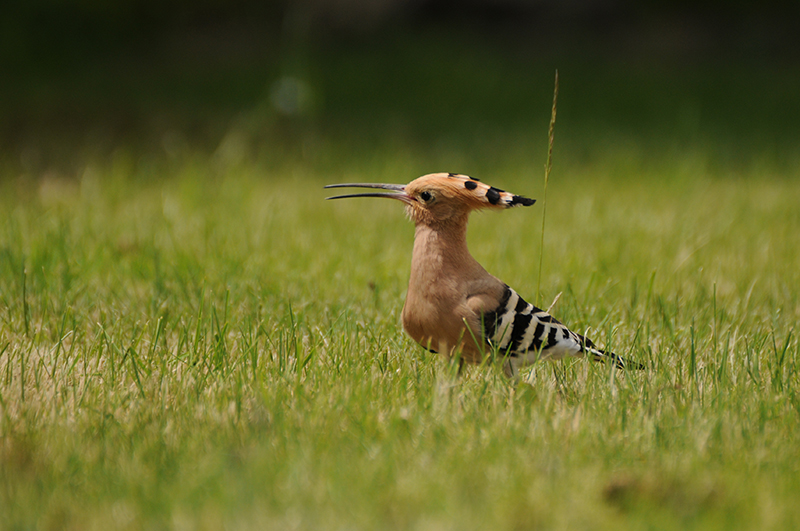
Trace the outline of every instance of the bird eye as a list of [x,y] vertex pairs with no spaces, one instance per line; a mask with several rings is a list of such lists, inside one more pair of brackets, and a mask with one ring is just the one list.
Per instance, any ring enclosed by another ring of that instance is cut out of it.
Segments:
[[432,199],[432,195],[431,193],[427,191],[422,191],[424,192],[421,192],[419,197],[423,202],[427,202],[431,200]]

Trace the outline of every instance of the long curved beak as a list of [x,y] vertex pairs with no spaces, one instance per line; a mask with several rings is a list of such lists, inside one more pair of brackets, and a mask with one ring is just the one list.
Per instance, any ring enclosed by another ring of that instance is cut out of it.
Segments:
[[376,192],[358,193],[339,195],[327,197],[326,200],[359,197],[381,197],[395,199],[402,201],[409,204],[413,199],[404,193],[405,185],[376,183],[341,183],[327,185],[323,188],[367,188],[391,190],[394,192]]

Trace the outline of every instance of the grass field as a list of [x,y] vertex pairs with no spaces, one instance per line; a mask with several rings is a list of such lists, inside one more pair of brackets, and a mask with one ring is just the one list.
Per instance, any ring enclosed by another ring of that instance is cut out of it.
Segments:
[[541,207],[472,216],[469,238],[472,252],[484,266],[533,302],[540,254],[544,253],[540,303],[546,307],[561,292],[553,314],[579,332],[588,329],[596,341],[649,366],[644,372],[620,373],[582,359],[536,365],[520,385],[513,385],[494,367],[471,368],[457,382],[449,378],[446,365],[405,338],[399,323],[414,231],[397,204],[374,200],[325,203],[322,184],[345,181],[405,182],[431,171],[463,171],[512,192],[541,198],[549,97],[540,99],[543,121],[530,136],[494,135],[491,142],[447,138],[431,147],[411,142],[408,133],[385,142],[304,131],[288,155],[253,155],[235,127],[212,155],[183,146],[155,156],[122,146],[107,156],[80,158],[69,172],[28,172],[15,163],[2,166],[0,197],[0,529],[795,529],[800,527],[800,347],[796,325],[800,319],[800,175],[796,164],[758,146],[744,158],[697,138],[692,147],[658,146],[662,137],[614,137],[593,124],[594,135],[570,134],[568,109],[549,186],[544,249],[540,249]]

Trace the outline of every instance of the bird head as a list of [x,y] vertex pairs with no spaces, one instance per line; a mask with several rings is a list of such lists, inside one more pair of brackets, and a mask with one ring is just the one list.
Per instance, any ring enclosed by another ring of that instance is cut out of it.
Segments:
[[432,225],[465,219],[471,211],[483,209],[508,209],[519,205],[528,206],[534,204],[535,200],[512,194],[485,184],[469,176],[451,173],[435,173],[422,176],[405,185],[370,183],[345,183],[328,185],[324,188],[356,187],[389,190],[391,192],[374,192],[347,194],[329,197],[326,199],[336,199],[356,197],[382,197],[400,200],[405,203],[408,216],[417,223]]

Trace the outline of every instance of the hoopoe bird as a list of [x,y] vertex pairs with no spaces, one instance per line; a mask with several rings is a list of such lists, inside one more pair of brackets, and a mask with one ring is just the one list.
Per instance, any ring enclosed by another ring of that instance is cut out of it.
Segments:
[[570,330],[547,312],[525,301],[517,292],[485,270],[472,256],[467,248],[466,235],[469,214],[474,210],[489,209],[496,210],[533,205],[535,201],[485,184],[469,176],[451,173],[435,173],[420,177],[407,184],[349,183],[328,185],[324,188],[356,187],[389,190],[384,192],[350,193],[326,198],[377,197],[395,199],[405,203],[408,216],[416,223],[408,291],[402,313],[403,326],[408,335],[424,348],[447,357],[460,356],[459,363],[480,364],[494,349],[504,359],[503,370],[508,377],[517,377],[520,369],[542,359],[558,360],[566,356],[590,356],[598,362],[611,361],[619,368],[645,368],[640,364],[626,361],[617,355],[597,348],[591,340]]

